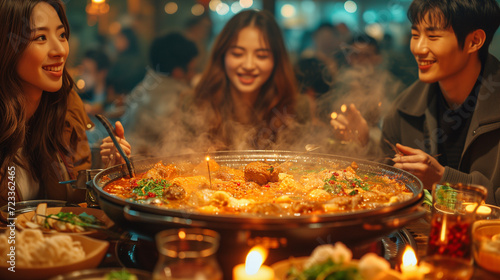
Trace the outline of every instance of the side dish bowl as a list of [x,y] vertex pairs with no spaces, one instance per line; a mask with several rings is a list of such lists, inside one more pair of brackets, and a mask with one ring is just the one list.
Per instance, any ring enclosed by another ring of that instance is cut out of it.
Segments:
[[41,279],[45,279],[74,271],[94,268],[97,267],[102,260],[109,246],[109,242],[95,239],[86,236],[78,235],[71,235],[72,240],[80,242],[85,253],[85,256],[82,260],[67,264],[44,267],[15,267],[15,272],[9,271],[8,268],[7,263],[0,264],[0,279],[20,280],[25,279],[36,280]]
[[[54,214],[54,215],[60,212],[72,213],[76,215],[79,215],[83,213],[94,216],[98,221],[102,222],[102,227],[104,230],[109,228],[114,225],[113,221],[101,210],[92,208],[74,207],[49,207],[46,211],[46,215]],[[18,229],[23,230],[27,228],[26,222],[32,221],[36,211],[31,211],[19,215],[17,218],[16,225]],[[87,229],[82,232],[64,232],[72,235],[78,234],[79,235],[86,235],[94,237],[99,237],[101,233],[97,230],[93,229]],[[44,233],[57,233],[57,230],[43,230]]]

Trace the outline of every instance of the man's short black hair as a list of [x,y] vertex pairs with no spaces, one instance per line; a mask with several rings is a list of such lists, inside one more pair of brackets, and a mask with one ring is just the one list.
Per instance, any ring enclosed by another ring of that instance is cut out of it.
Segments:
[[84,57],[85,58],[95,61],[97,66],[97,70],[104,70],[109,69],[110,65],[110,60],[107,54],[103,51],[99,49],[90,49],[85,52]]
[[186,71],[188,65],[198,54],[198,50],[196,44],[186,38],[181,34],[177,32],[173,32],[155,39],[152,44],[150,50],[150,62],[152,67],[155,71],[169,74],[175,67],[180,67]]
[[410,6],[407,14],[410,21],[413,25],[417,25],[425,20],[427,15],[429,15],[429,20],[433,23],[437,23],[441,24],[443,28],[447,28],[451,26],[456,35],[459,46],[463,48],[465,43],[465,39],[467,35],[476,30],[481,29],[485,31],[486,35],[486,39],[484,45],[479,51],[479,58],[484,63],[488,55],[488,49],[494,34],[500,24],[500,9],[496,0],[414,0]]

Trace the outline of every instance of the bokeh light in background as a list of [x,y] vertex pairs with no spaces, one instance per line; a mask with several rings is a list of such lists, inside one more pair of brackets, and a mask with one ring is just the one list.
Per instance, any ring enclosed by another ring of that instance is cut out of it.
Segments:
[[209,6],[210,10],[215,12],[217,8],[217,6],[222,2],[219,0],[212,0],[211,2],[210,0]]
[[355,13],[357,10],[357,4],[353,1],[346,1],[344,4],[344,9],[349,13]]
[[295,6],[290,4],[284,4],[280,10],[281,15],[286,18],[294,17],[295,16],[297,11],[296,10]]
[[235,14],[239,13],[243,8],[240,4],[239,2],[235,2],[231,4],[231,12]]
[[229,6],[225,3],[222,2],[217,5],[216,10],[217,14],[222,15],[226,15],[230,10]]
[[[80,44],[77,55],[81,56],[85,49],[98,44],[98,36],[111,36],[123,28],[132,26],[139,31],[145,50],[154,36],[168,32],[182,30],[187,19],[208,13],[212,19],[213,25],[212,34],[217,35],[229,19],[237,13],[245,9],[261,9],[269,7],[269,0],[125,0],[87,0],[85,1],[65,1],[72,32],[76,37],[70,40],[79,40]],[[410,32],[410,27],[406,14],[408,8],[412,0],[275,0],[274,11],[277,21],[282,28],[285,39],[290,52],[298,51],[305,37],[322,23],[345,24],[352,33],[366,32],[377,39],[392,36],[394,44],[402,49],[407,49],[406,45]],[[500,30],[494,38],[490,50],[494,55],[500,56]]]
[[194,16],[198,16],[202,15],[205,11],[205,9],[203,5],[199,4],[194,4],[191,9],[191,12]]
[[378,41],[380,41],[383,39],[385,32],[384,33],[384,29],[381,24],[375,23],[373,24],[367,25],[365,28],[365,33],[374,38]]
[[240,0],[239,3],[242,8],[248,8],[252,7],[253,3],[253,0]]
[[165,5],[164,9],[167,14],[173,14],[177,12],[178,11],[178,7],[177,3],[173,2],[170,2]]

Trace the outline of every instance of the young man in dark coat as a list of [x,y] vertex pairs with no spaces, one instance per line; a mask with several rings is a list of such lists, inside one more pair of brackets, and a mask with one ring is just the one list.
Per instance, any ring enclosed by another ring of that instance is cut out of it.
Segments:
[[[395,156],[392,160],[395,167],[411,172],[419,178],[427,189],[431,189],[434,183],[453,183],[478,184],[488,188],[487,203],[500,205],[500,62],[487,51],[492,38],[500,23],[500,9],[496,0],[414,0],[410,6],[408,16],[412,26],[411,50],[418,64],[420,79],[399,95],[383,120],[382,135],[382,148],[386,156]],[[367,136],[366,121],[359,116],[359,112],[352,105],[343,118],[331,121],[335,128],[356,130],[360,143],[366,143]],[[389,143],[395,144],[398,151],[397,155]]]
[[[488,53],[488,48],[494,34],[500,23],[500,10],[495,0],[414,0],[409,9],[408,16],[412,24],[412,36],[410,48],[419,66],[419,80],[400,95],[384,120],[383,137],[392,143],[399,143],[396,147],[405,155],[393,157],[394,166],[411,172],[422,180],[426,188],[430,188],[432,184],[442,182],[480,184],[488,189],[487,203],[500,205],[500,62]],[[390,146],[386,144],[383,151],[390,154]]]

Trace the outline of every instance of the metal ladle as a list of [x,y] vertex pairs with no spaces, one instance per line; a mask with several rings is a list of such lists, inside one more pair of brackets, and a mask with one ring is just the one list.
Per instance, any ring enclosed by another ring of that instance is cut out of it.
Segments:
[[125,160],[127,168],[128,169],[130,178],[135,177],[135,171],[132,164],[131,164],[130,160],[125,153],[119,144],[114,133],[113,127],[109,121],[105,116],[100,114],[95,114],[96,118],[102,123],[109,135],[112,140],[115,147],[123,159]]

